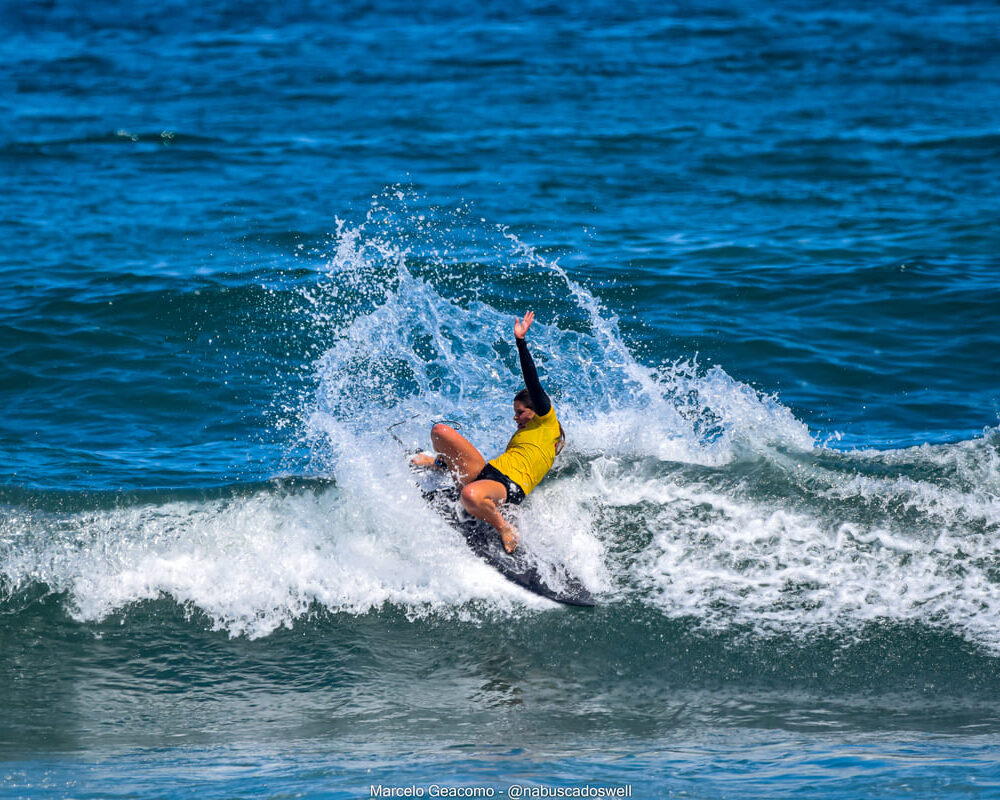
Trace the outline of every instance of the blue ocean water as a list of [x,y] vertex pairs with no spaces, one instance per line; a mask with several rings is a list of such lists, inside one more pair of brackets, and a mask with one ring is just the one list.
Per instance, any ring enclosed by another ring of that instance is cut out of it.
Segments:
[[[997,745],[1000,722],[1000,392],[997,388],[1000,292],[1000,11],[994,3],[613,3],[183,2],[50,2],[0,5],[0,543],[0,797],[370,797],[377,787],[495,791],[631,787],[633,797],[991,797],[1000,795]],[[424,448],[432,420],[451,419],[488,454],[504,446],[519,377],[511,323],[529,307],[537,311],[531,346],[569,437],[566,451],[522,511],[524,542],[543,563],[565,562],[599,599],[595,610],[558,608],[503,581],[422,504],[391,433]]]

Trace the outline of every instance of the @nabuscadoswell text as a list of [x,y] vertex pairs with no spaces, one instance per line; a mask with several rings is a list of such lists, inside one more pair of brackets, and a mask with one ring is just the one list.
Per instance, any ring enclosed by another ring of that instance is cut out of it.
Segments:
[[541,798],[632,798],[632,785],[612,786],[594,785],[590,784],[581,786],[553,786],[510,784],[501,787],[487,786],[452,786],[437,784],[397,786],[381,784],[371,784],[369,798],[507,798],[514,800]]

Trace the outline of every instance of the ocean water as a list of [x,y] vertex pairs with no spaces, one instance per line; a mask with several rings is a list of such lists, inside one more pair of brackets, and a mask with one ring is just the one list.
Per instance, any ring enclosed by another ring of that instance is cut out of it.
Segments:
[[[639,798],[928,798],[1000,796],[1000,258],[1000,9],[993,3],[445,3],[51,2],[0,5],[0,798],[374,797],[408,787],[417,795],[580,796],[617,788]],[[598,598],[596,609],[563,608],[519,590],[477,559],[421,500],[398,445],[427,448],[430,423],[450,419],[488,455],[505,445],[519,377],[511,323],[529,307],[538,313],[529,341],[569,437],[563,456],[522,509],[522,539],[542,563],[565,562]]]

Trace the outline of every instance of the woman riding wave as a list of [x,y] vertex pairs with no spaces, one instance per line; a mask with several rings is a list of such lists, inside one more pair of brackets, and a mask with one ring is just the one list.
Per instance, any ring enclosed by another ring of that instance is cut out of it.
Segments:
[[518,532],[500,513],[499,506],[504,503],[519,504],[535,488],[552,466],[555,457],[562,448],[565,437],[550,399],[541,386],[534,363],[524,338],[534,319],[534,312],[528,311],[522,320],[515,318],[514,333],[525,387],[513,399],[514,418],[517,428],[503,453],[487,462],[478,449],[451,427],[442,423],[435,424],[431,431],[431,442],[436,455],[418,454],[411,462],[414,466],[447,468],[461,488],[461,505],[473,516],[487,522],[499,532],[505,551],[513,553],[518,543]]

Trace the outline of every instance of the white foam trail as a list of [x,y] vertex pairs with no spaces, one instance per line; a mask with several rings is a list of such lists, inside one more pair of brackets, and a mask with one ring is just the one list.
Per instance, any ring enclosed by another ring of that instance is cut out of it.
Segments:
[[[843,631],[871,621],[916,622],[957,631],[991,649],[1000,651],[1000,562],[996,547],[1000,521],[1000,501],[971,492],[902,477],[863,478],[832,475],[829,488],[803,504],[786,496],[773,501],[721,492],[705,484],[643,479],[621,474],[602,478],[608,504],[622,509],[639,508],[650,541],[633,568],[647,601],[671,616],[695,618],[711,628],[739,626],[766,632],[803,632],[833,628]],[[968,442],[943,448],[968,448]]]

